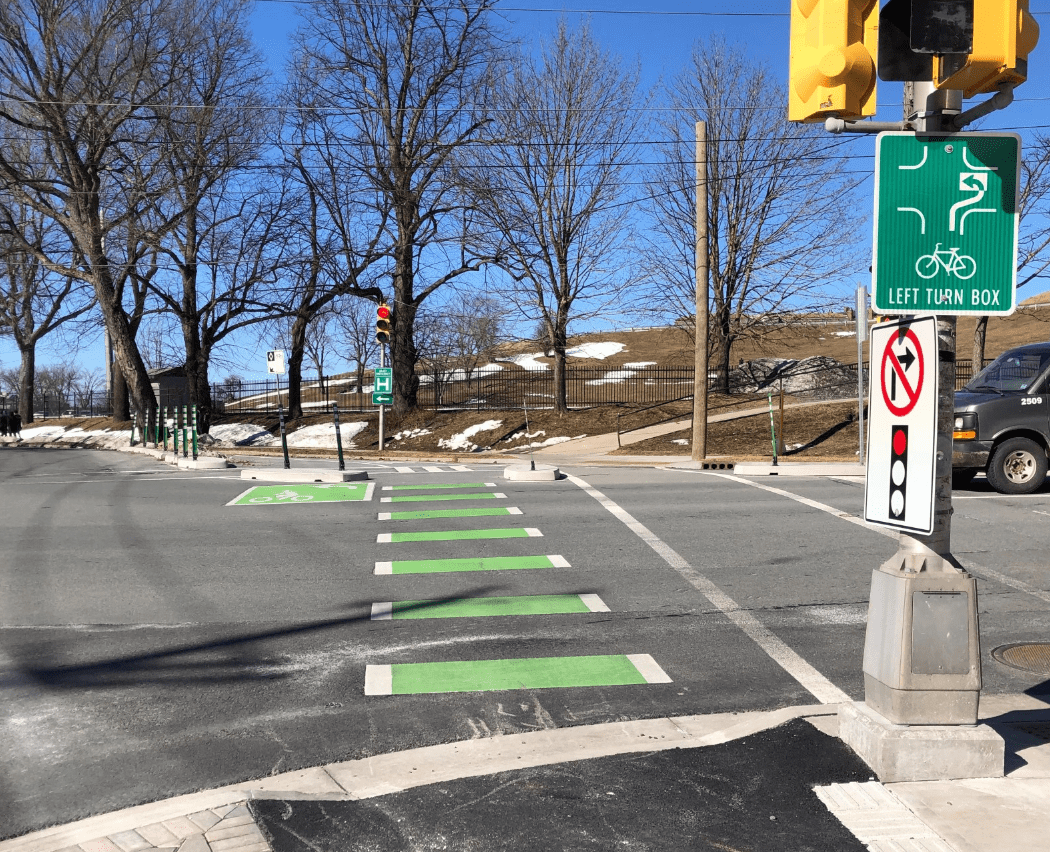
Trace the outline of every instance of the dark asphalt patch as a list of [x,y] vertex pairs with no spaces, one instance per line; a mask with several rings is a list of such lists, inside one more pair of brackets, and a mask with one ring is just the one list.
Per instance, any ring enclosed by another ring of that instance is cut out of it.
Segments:
[[430,785],[369,800],[336,802],[255,800],[249,806],[275,852],[411,852],[434,849],[501,850],[706,850],[713,852],[865,852],[866,848],[828,812],[811,789],[818,785],[870,780],[872,772],[841,741],[823,734],[802,719],[720,746],[598,758]]

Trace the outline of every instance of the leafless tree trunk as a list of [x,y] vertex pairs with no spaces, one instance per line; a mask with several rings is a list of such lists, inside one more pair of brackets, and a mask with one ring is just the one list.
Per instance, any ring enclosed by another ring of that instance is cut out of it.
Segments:
[[94,299],[86,292],[87,288],[74,278],[57,276],[48,272],[41,263],[37,254],[50,250],[48,219],[22,207],[20,219],[22,237],[38,248],[32,253],[11,244],[12,240],[0,238],[0,328],[6,328],[20,352],[19,391],[18,410],[24,424],[33,423],[36,346],[42,338],[62,326],[80,318],[94,307]]
[[164,192],[158,192],[154,208],[158,248],[178,270],[175,276],[156,276],[151,286],[179,322],[190,403],[198,407],[198,426],[204,434],[211,428],[212,408],[208,371],[211,348],[205,341],[205,327],[237,316],[238,325],[269,319],[268,309],[252,303],[255,281],[240,279],[236,292],[231,291],[225,269],[216,277],[201,266],[222,262],[214,245],[224,237],[223,231],[242,227],[243,204],[229,197],[242,194],[246,168],[260,163],[268,113],[263,92],[265,75],[248,33],[250,5],[246,0],[181,0],[183,38],[182,55],[168,60],[182,69],[170,72],[174,83],[169,101],[158,109],[156,137],[158,167]]
[[566,352],[569,322],[596,315],[608,315],[632,281],[625,262],[617,265],[616,256],[625,246],[629,213],[623,179],[630,164],[642,115],[638,95],[638,69],[625,70],[618,59],[602,50],[586,27],[573,32],[563,21],[537,54],[519,53],[495,79],[492,142],[465,164],[479,217],[496,237],[489,253],[502,255],[502,265],[515,283],[505,293],[526,317],[542,319],[547,344],[555,357],[555,408],[567,411]]
[[[117,195],[124,170],[143,156],[156,105],[170,101],[172,76],[183,72],[178,59],[183,42],[179,4],[150,0],[9,0],[0,6],[0,126],[7,137],[17,136],[28,144],[0,148],[0,179],[6,193],[60,225],[73,252],[43,253],[23,239],[22,248],[35,252],[43,265],[55,274],[84,281],[92,286],[136,410],[141,417],[156,406],[154,396],[119,292],[139,258],[135,255],[122,258],[107,250],[106,237],[139,216],[140,209],[105,209],[106,200]],[[9,213],[0,213],[0,231],[19,240],[19,225]]]
[[728,390],[731,347],[740,338],[769,332],[768,320],[774,316],[789,324],[806,313],[826,309],[836,296],[831,287],[853,271],[862,272],[856,258],[868,256],[868,250],[857,242],[867,208],[847,203],[853,188],[862,178],[848,174],[821,132],[785,121],[779,87],[764,67],[751,63],[741,49],[729,47],[720,37],[696,45],[689,63],[667,86],[667,118],[660,121],[664,137],[675,144],[660,149],[661,164],[650,171],[650,207],[656,236],[644,254],[651,282],[647,297],[675,305],[679,317],[695,316],[695,168],[694,129],[697,121],[707,121],[708,251],[713,313],[710,324],[711,358],[723,390]]
[[[415,408],[418,385],[414,336],[416,314],[423,301],[445,283],[479,267],[486,259],[466,254],[464,236],[456,230],[463,201],[449,161],[457,149],[478,139],[486,120],[479,109],[495,44],[489,21],[496,0],[319,0],[310,6],[296,39],[302,63],[312,69],[316,105],[336,109],[342,121],[332,123],[331,147],[366,183],[381,218],[389,218],[393,318],[391,346],[395,413]],[[459,259],[449,259],[449,239],[460,244]]]

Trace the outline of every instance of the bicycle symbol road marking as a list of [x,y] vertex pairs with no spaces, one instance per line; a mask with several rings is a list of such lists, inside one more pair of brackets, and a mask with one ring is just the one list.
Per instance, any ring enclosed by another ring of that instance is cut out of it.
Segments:
[[917,274],[924,279],[932,279],[943,268],[949,277],[954,276],[962,280],[967,280],[973,277],[977,270],[976,262],[973,257],[960,254],[957,246],[950,249],[941,249],[942,243],[937,243],[934,252],[922,256],[916,261],[915,268]]

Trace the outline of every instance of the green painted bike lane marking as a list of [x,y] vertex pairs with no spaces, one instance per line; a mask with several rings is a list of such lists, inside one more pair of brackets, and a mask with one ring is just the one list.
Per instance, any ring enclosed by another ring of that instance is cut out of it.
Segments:
[[608,608],[597,594],[561,594],[559,595],[500,596],[446,600],[421,600],[372,603],[371,620],[449,618],[488,616],[544,615],[596,612],[609,612]]
[[324,484],[304,484],[261,486],[253,486],[225,505],[229,506],[284,505],[308,503],[363,501],[371,500],[375,482]]
[[537,528],[492,528],[476,530],[455,530],[445,531],[385,533],[377,535],[377,543],[429,542],[440,541],[498,539],[537,537],[542,537],[542,533]]
[[485,483],[456,483],[434,484],[403,485],[389,486],[383,486],[382,490],[386,491],[415,490],[428,490],[449,489],[495,487],[495,483],[487,482]]
[[419,520],[443,518],[474,517],[521,515],[523,511],[516,507],[487,507],[485,508],[470,508],[439,510],[422,510],[404,511],[378,514],[378,520]]
[[487,557],[389,561],[375,563],[374,575],[390,575],[511,570],[528,570],[571,567],[568,562],[562,555],[539,555],[531,556]]
[[474,492],[472,493],[407,495],[391,497],[381,497],[380,502],[387,503],[420,502],[463,500],[506,499],[506,495],[498,492]]
[[635,685],[673,682],[651,656],[646,654],[633,654],[492,660],[452,661],[366,666],[365,695],[395,695],[602,686]]

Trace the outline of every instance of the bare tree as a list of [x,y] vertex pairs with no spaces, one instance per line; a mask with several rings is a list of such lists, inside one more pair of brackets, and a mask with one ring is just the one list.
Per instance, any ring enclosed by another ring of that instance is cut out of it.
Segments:
[[377,209],[388,212],[393,300],[392,352],[394,411],[402,413],[415,407],[418,386],[414,334],[416,313],[425,299],[446,283],[481,266],[486,258],[468,253],[461,229],[463,201],[449,162],[456,149],[478,139],[486,120],[478,108],[496,44],[490,21],[495,0],[320,0],[310,5],[296,39],[299,52],[313,70],[316,105],[340,111],[343,120],[332,125],[343,162],[364,177]]
[[[1050,227],[1047,223],[1047,216],[1050,212],[1050,137],[1037,134],[1033,145],[1026,149],[1022,158],[1020,171],[1018,256],[1017,260],[1018,278],[1016,286],[1018,290],[1032,281],[1040,278],[1050,264]],[[985,348],[989,316],[985,315],[977,318],[972,343],[972,365],[974,376],[982,368],[985,356]]]
[[64,243],[71,248],[58,253],[45,253],[26,239],[10,210],[0,210],[0,230],[36,256],[50,272],[87,283],[93,288],[134,406],[141,417],[155,407],[154,395],[119,294],[140,259],[137,244],[131,254],[120,257],[106,241],[107,233],[125,226],[142,213],[138,205],[106,210],[105,200],[118,194],[123,172],[146,152],[157,105],[170,101],[172,75],[184,72],[177,60],[185,43],[180,3],[158,0],[10,0],[0,6],[0,124],[5,136],[27,140],[25,145],[0,147],[0,184],[16,201],[53,220],[64,232]]
[[[180,325],[190,403],[197,406],[201,432],[210,429],[212,408],[208,371],[211,350],[230,326],[240,327],[270,318],[272,305],[257,297],[256,288],[273,279],[274,269],[261,261],[255,275],[230,275],[229,243],[246,244],[237,233],[250,221],[265,229],[268,215],[275,212],[273,193],[260,195],[246,171],[261,164],[270,112],[264,94],[265,72],[249,36],[250,3],[246,0],[181,0],[185,38],[181,55],[164,57],[171,69],[158,71],[173,80],[170,99],[158,111],[155,130],[159,191],[152,210],[157,251],[174,269],[175,275],[156,275],[150,286]],[[271,247],[255,243],[254,257],[267,256]]]
[[443,311],[451,343],[451,352],[457,366],[469,381],[478,368],[492,361],[496,354],[498,346],[505,341],[506,311],[505,304],[498,298],[485,292],[471,292],[458,294],[449,299]]
[[668,84],[666,118],[660,122],[665,138],[673,144],[660,148],[660,164],[649,172],[650,207],[654,237],[644,254],[651,280],[648,296],[676,304],[679,316],[695,316],[695,125],[700,119],[707,122],[708,250],[711,285],[711,345],[721,386],[728,391],[731,349],[738,339],[767,332],[770,318],[790,322],[811,312],[825,309],[832,302],[831,285],[844,271],[858,267],[855,256],[867,257],[867,250],[859,248],[852,259],[846,253],[860,229],[866,207],[847,203],[852,186],[840,159],[830,150],[825,137],[809,126],[788,124],[781,107],[780,87],[764,66],[750,62],[743,52],[717,37],[695,46],[689,65]]
[[56,248],[48,244],[56,230],[42,215],[22,207],[19,224],[22,237],[38,248],[33,252],[27,251],[9,237],[0,237],[0,327],[10,334],[20,353],[20,366],[18,378],[18,409],[24,424],[33,423],[37,343],[44,337],[64,325],[81,318],[95,306],[94,299],[83,283],[70,276],[61,276],[48,272],[40,260],[40,256],[54,253]]
[[555,359],[555,408],[567,411],[566,352],[570,321],[607,314],[631,282],[626,263],[615,262],[626,244],[630,212],[624,180],[636,146],[636,135],[644,114],[638,107],[638,69],[625,69],[618,58],[602,50],[586,26],[573,32],[563,20],[535,56],[521,51],[498,76],[493,95],[494,115],[490,145],[479,151],[465,166],[476,201],[476,211],[495,240],[489,252],[503,254],[502,265],[514,283],[504,293],[525,316],[542,320],[546,341]]
[[350,297],[341,301],[336,310],[336,320],[341,336],[343,355],[355,365],[356,377],[356,386],[359,394],[364,385],[366,367],[378,359],[379,347],[374,338],[376,313],[374,304],[366,300]]

